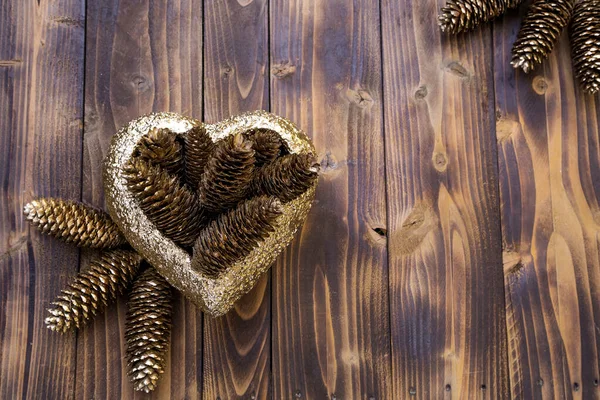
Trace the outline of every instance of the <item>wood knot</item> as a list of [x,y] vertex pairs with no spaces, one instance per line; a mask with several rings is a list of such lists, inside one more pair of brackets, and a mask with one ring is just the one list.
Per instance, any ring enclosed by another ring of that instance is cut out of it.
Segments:
[[232,66],[228,65],[226,65],[221,68],[221,75],[226,78],[227,77],[232,74],[233,74],[234,70]]
[[447,158],[445,153],[437,152],[438,153],[434,153],[433,160],[434,167],[438,172],[442,172],[446,171],[448,162]]
[[339,165],[336,159],[331,153],[332,152],[327,152],[323,158],[320,163],[321,167],[321,173],[324,174],[331,171],[338,169]]
[[361,89],[357,90],[348,89],[346,93],[347,98],[353,103],[357,105],[360,108],[364,109],[370,107],[374,102],[374,101],[370,94],[366,91]]
[[138,74],[133,74],[130,80],[130,83],[134,90],[141,92],[145,91],[149,89],[151,84],[150,80],[145,77],[144,75]]
[[428,94],[428,90],[426,86],[422,85],[424,86],[420,86],[415,92],[414,96],[416,100],[421,100],[425,99]]
[[275,77],[280,79],[291,75],[295,73],[296,69],[296,66],[288,62],[277,64],[276,64],[271,67],[271,74]]
[[400,229],[392,234],[391,241],[392,248],[402,254],[410,254],[416,250],[430,231],[432,231],[439,221],[432,207],[422,202],[418,202],[413,208],[411,212],[404,221]]
[[445,71],[462,79],[467,79],[471,76],[467,70],[463,65],[456,61],[452,61],[447,64],[444,69]]
[[540,76],[536,76],[533,80],[532,82],[532,86],[535,92],[540,95],[544,95],[548,89],[548,85],[544,77]]
[[502,118],[499,120],[497,120],[496,127],[496,136],[498,143],[502,143],[506,141],[514,135],[521,131],[521,126],[520,122],[510,119]]

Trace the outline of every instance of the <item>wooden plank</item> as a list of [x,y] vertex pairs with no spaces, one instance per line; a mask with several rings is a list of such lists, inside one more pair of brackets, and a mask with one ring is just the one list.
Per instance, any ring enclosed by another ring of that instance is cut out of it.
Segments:
[[600,107],[597,98],[583,95],[573,80],[569,45],[566,34],[547,62],[530,75],[514,71],[509,64],[510,52],[520,24],[520,16],[513,14],[494,25],[495,60],[495,90],[497,113],[497,131],[502,212],[502,230],[504,246],[504,265],[507,299],[510,367],[512,397],[524,399],[552,398],[571,399],[600,399],[598,353],[600,346],[600,253],[598,232],[600,228],[600,160],[599,126]]
[[272,107],[274,112],[292,119],[311,136],[322,160],[322,175],[315,204],[303,229],[273,270],[273,398],[342,399],[392,399],[391,387],[387,257],[386,248],[386,212],[382,115],[379,4],[372,1],[286,0],[271,2]]
[[[84,179],[83,199],[100,207],[104,204],[101,163],[115,131],[132,119],[153,111],[173,111],[197,117],[202,115],[202,40],[202,5],[190,0],[177,2],[161,1],[114,0],[88,3],[85,100]],[[125,299],[121,299],[117,307],[113,306],[90,326],[82,331],[78,345],[77,386],[77,398],[133,398],[134,394],[125,369],[124,339]],[[202,341],[202,315],[193,305],[177,295],[174,306],[174,316],[169,365],[153,398],[199,398],[201,391]]]
[[505,317],[504,308],[498,194],[493,112],[492,44],[489,26],[458,37],[442,38],[436,20],[437,11],[445,1],[396,1],[382,0],[387,189],[390,244],[390,297],[394,398],[444,398],[467,399],[491,398],[506,399],[509,395]]
[[78,269],[78,249],[43,236],[25,222],[22,214],[23,206],[35,197],[54,196],[79,200],[81,191],[81,139],[83,108],[84,2],[79,0],[66,0],[53,2],[3,2],[0,8],[0,133],[0,273],[0,399],[49,398],[73,398],[75,384],[76,334],[56,335],[45,329],[44,322],[47,306]]
[[[268,0],[243,1],[233,0],[206,0],[205,5],[205,34],[206,39],[204,51],[205,65],[204,119],[208,122],[215,122],[245,111],[269,108],[269,82],[266,76],[268,69]],[[234,309],[225,316],[218,318],[206,317],[204,335],[204,399],[270,399],[271,327],[271,295],[269,274],[265,274],[252,291],[242,298]]]

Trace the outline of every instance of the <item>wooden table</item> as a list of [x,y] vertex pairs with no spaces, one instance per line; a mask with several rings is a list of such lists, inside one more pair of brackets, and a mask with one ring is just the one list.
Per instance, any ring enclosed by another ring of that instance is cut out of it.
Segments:
[[0,398],[68,399],[137,398],[124,371],[124,299],[78,333],[56,335],[44,328],[45,307],[92,255],[40,235],[23,221],[22,206],[36,196],[58,196],[103,206],[101,162],[114,132],[129,120],[151,111],[176,111],[212,122],[246,110],[265,109],[292,119],[312,136],[323,167],[317,199],[306,225],[266,277],[223,319],[205,317],[181,296],[177,296],[169,366],[153,398],[256,399],[598,399],[600,335],[600,154],[598,99],[581,93],[573,84],[567,35],[542,68],[529,75],[514,71],[508,62],[521,17],[517,12],[464,36],[441,37],[435,17],[444,0],[205,0],[105,0],[0,0]]

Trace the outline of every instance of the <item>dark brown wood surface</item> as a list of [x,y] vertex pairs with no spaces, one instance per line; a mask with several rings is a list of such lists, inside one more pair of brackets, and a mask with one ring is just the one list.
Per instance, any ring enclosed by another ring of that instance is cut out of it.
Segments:
[[433,23],[423,23],[423,16],[434,16],[442,2],[407,1],[403,6],[392,0],[382,0],[385,101],[386,162],[388,197],[390,273],[390,302],[394,398],[405,398],[412,394],[421,398],[440,399],[446,397],[460,399],[492,398],[503,399],[508,398],[508,375],[504,297],[501,264],[501,242],[495,145],[491,31],[484,27],[467,36],[443,37]]
[[545,64],[528,76],[501,63],[509,53],[520,19],[516,12],[494,25],[494,41],[497,45],[494,56],[498,155],[501,200],[504,272],[506,284],[507,315],[512,397],[522,399],[600,399],[598,354],[600,349],[600,254],[598,245],[600,193],[599,113],[598,98],[584,95],[574,84],[566,35]]
[[[195,0],[0,1],[0,398],[87,399],[122,398],[225,399],[600,399],[600,143],[598,98],[582,94],[573,81],[566,34],[545,65],[528,75],[514,71],[507,61],[524,9],[462,36],[444,37],[436,26],[436,13],[445,0]],[[45,307],[80,268],[86,268],[91,254],[38,234],[23,221],[22,207],[36,196],[55,196],[103,206],[101,163],[114,132],[134,117],[154,111],[177,111],[212,123],[240,112],[262,108],[292,119],[314,139],[322,169],[317,197],[306,224],[269,273],[227,316],[216,319],[205,316],[177,294],[169,364],[157,391],[150,396],[134,393],[126,375],[124,351],[124,298],[77,334],[56,335],[44,328]]]

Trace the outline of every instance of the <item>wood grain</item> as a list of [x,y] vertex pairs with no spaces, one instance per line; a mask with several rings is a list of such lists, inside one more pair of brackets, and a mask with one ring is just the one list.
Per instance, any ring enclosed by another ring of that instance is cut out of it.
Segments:
[[508,63],[511,45],[520,24],[519,15],[513,14],[494,26],[494,40],[498,45],[494,54],[498,144],[507,307],[512,397],[526,399],[550,398],[573,399],[600,399],[598,354],[600,341],[600,249],[598,245],[600,225],[600,180],[599,127],[600,108],[596,97],[583,95],[573,80],[569,48],[566,34],[547,62],[529,75],[512,69]]
[[273,269],[273,384],[274,398],[341,399],[391,399],[387,262],[386,251],[386,223],[384,165],[384,146],[382,126],[381,69],[378,3],[370,1],[287,0],[271,2],[271,74],[273,111],[294,121],[311,136],[322,160],[322,174],[315,203],[307,221],[294,243]]
[[509,398],[509,389],[501,255],[493,110],[493,78],[490,60],[492,43],[489,27],[456,37],[442,38],[434,16],[444,1],[407,1],[402,4],[389,0],[382,0],[382,8],[387,185],[390,245],[390,297],[394,398],[452,398],[456,399]]
[[[202,116],[202,8],[196,1],[138,0],[88,2],[85,96],[84,179],[83,199],[101,207],[104,203],[101,163],[116,130],[138,116],[155,111],[173,111],[196,117]],[[121,299],[118,304],[96,319],[92,325],[81,332],[78,345],[77,386],[76,398],[134,398],[133,389],[126,374],[124,351],[124,338],[125,300]],[[153,398],[199,398],[201,393],[202,343],[202,315],[193,305],[177,295],[174,304],[174,316],[169,365]],[[148,397],[136,393],[135,397]]]
[[[268,0],[243,1],[233,0],[206,0],[205,5],[205,42],[204,53],[205,65],[204,118],[206,122],[216,122],[239,113],[261,109],[269,110],[269,82],[266,76],[268,69]],[[270,279],[267,273],[259,281],[254,289],[240,300],[234,310],[220,318],[205,317],[204,364],[204,399],[270,399],[271,323]]]
[[1,2],[0,11],[0,181],[0,399],[72,398],[75,384],[76,338],[74,334],[61,336],[47,331],[43,321],[48,304],[78,270],[78,249],[41,235],[26,223],[22,215],[23,205],[37,197],[54,195],[79,201],[81,194],[81,139],[83,108],[84,2],[77,0],[66,0],[53,2]]

